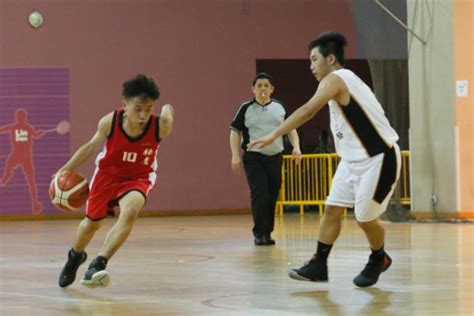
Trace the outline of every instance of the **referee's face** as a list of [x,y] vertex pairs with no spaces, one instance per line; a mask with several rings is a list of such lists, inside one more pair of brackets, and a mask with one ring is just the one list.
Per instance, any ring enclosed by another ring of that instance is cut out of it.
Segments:
[[269,101],[273,92],[274,88],[271,84],[269,80],[265,78],[261,78],[256,81],[254,87],[253,85],[252,90],[256,98],[259,102],[263,101],[265,103]]

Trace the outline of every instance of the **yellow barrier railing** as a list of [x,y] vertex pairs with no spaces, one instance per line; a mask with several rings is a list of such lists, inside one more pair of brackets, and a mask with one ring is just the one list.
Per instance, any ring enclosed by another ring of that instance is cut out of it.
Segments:
[[402,151],[401,154],[402,159],[400,179],[397,187],[397,191],[395,191],[394,196],[397,196],[397,193],[399,193],[400,204],[405,205],[411,205],[411,198],[410,191],[411,193],[410,182],[410,155],[409,151]]
[[[291,155],[284,155],[282,171],[282,184],[276,210],[278,214],[282,215],[284,206],[289,205],[294,205],[299,206],[300,214],[304,214],[304,205],[317,205],[319,208],[319,216],[323,214],[325,200],[329,192],[333,176],[340,158],[334,153],[330,154],[308,154],[302,155],[302,159],[300,164],[296,165]],[[409,151],[401,151],[402,162],[400,179],[395,193],[392,198],[399,198],[401,204],[408,205],[411,203],[410,193],[409,168]]]

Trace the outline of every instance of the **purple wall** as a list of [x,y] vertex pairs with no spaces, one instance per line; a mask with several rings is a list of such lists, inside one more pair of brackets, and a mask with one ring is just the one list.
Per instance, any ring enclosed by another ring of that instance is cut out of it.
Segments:
[[[67,69],[55,68],[0,68],[0,181],[0,215],[9,214],[46,214],[57,213],[56,209],[50,202],[48,191],[52,175],[57,171],[57,166],[65,163],[69,157],[69,135],[60,135],[54,131],[56,127],[61,121],[69,121],[69,73]],[[43,134],[39,131],[49,131]]]
[[[158,192],[151,195],[146,210],[249,209],[249,199],[245,179],[234,175],[230,169],[230,155],[228,141],[228,125],[239,104],[251,97],[250,82],[255,73],[256,59],[308,58],[307,43],[320,32],[331,30],[344,32],[350,44],[347,51],[348,58],[356,58],[355,30],[351,14],[345,0],[158,0],[154,1],[134,0],[101,1],[97,0],[44,1],[0,0],[0,67],[48,67],[69,69],[70,83],[71,153],[91,137],[95,131],[99,117],[120,106],[122,82],[140,71],[156,78],[162,92],[158,105],[170,103],[175,106],[177,118],[174,134],[161,145],[159,160]],[[35,9],[44,15],[44,25],[38,29],[31,28],[27,23],[28,14]],[[89,177],[93,170],[93,159],[79,170]]]

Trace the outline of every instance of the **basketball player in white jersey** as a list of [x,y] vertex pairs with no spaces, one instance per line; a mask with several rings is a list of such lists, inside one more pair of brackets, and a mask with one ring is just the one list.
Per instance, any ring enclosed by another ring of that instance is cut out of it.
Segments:
[[250,143],[249,147],[258,146],[263,147],[269,145],[278,137],[300,126],[310,119],[328,103],[330,108],[331,129],[335,140],[336,151],[341,158],[333,180],[330,192],[325,205],[325,211],[321,224],[316,254],[301,268],[290,270],[290,277],[297,280],[324,282],[328,282],[327,259],[330,251],[340,232],[344,208],[353,207],[357,222],[365,233],[372,251],[366,266],[359,275],[354,278],[353,283],[360,287],[370,286],[376,283],[381,273],[388,269],[392,261],[384,249],[384,229],[381,225],[378,218],[385,210],[392,194],[400,171],[400,152],[397,144],[398,136],[387,120],[382,107],[368,86],[350,70],[344,69],[344,48],[346,41],[342,34],[327,31],[309,43],[311,71],[320,83],[315,95],[305,104],[293,113],[282,125],[266,136]]

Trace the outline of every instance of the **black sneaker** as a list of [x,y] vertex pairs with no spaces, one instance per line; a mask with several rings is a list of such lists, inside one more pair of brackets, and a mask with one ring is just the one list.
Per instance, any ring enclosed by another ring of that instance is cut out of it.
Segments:
[[322,260],[318,260],[315,254],[311,259],[304,264],[301,268],[297,269],[292,269],[289,273],[289,277],[296,280],[318,282],[328,282],[328,275],[327,262]]
[[268,245],[274,245],[276,244],[275,240],[271,238],[271,235],[266,235],[268,236],[264,236],[264,240],[267,246]]
[[381,273],[385,271],[391,266],[392,260],[387,254],[385,254],[383,260],[374,260],[370,255],[369,261],[366,266],[363,270],[353,281],[356,286],[363,287],[367,287],[372,285],[376,283]]
[[110,281],[110,277],[109,272],[105,270],[107,262],[106,258],[102,257],[103,256],[98,256],[91,262],[83,278],[80,283],[85,286],[92,288],[99,287],[107,287]]
[[276,243],[274,239],[273,239],[269,236],[263,236],[261,237],[255,237],[254,242],[255,245],[258,246],[266,246],[275,245]]
[[77,271],[80,265],[86,261],[87,257],[87,254],[84,250],[80,253],[76,253],[71,249],[68,253],[68,260],[61,272],[58,283],[60,287],[66,287],[73,283],[76,277]]
[[263,237],[255,237],[254,240],[254,244],[257,246],[262,246],[267,245],[266,239]]

